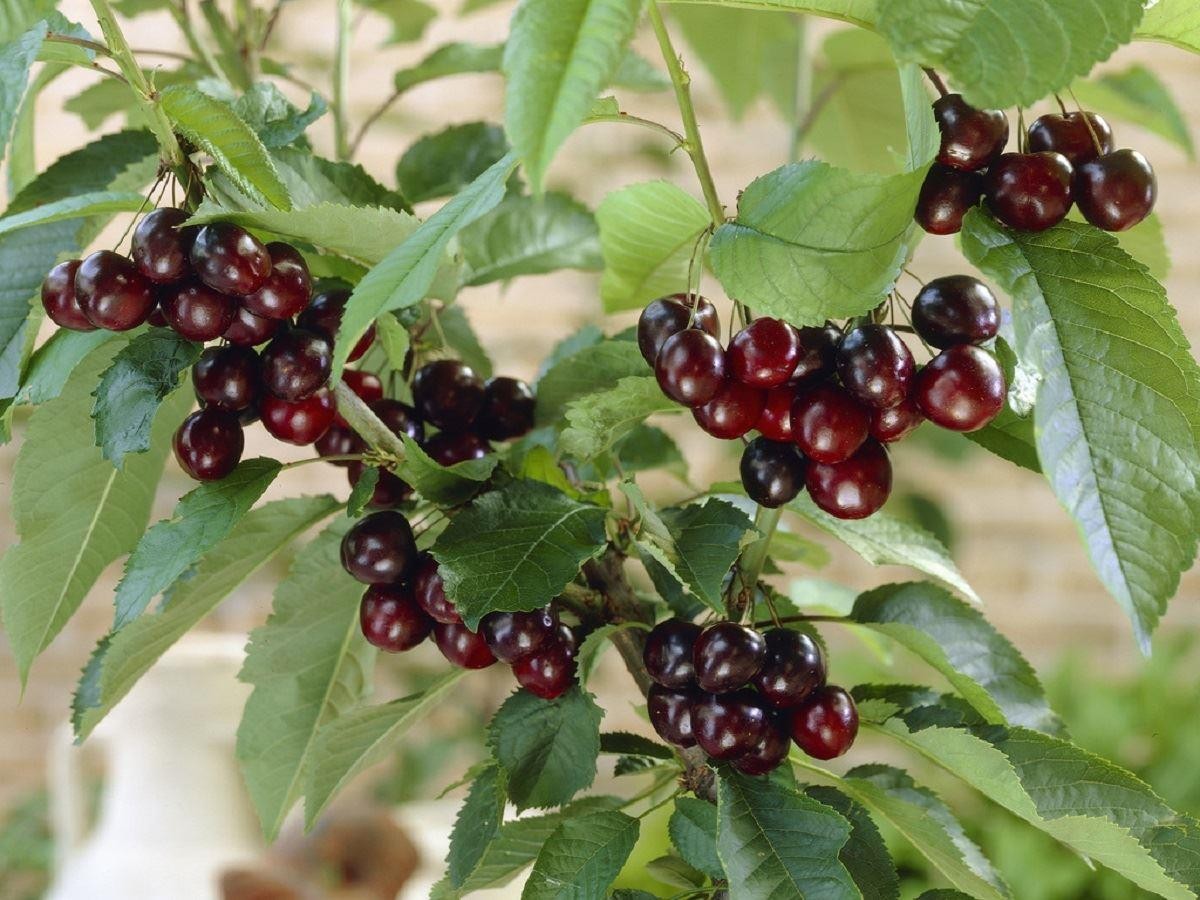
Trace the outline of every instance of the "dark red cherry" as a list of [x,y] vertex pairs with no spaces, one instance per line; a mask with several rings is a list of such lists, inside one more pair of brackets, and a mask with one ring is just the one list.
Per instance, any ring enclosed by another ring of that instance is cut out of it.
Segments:
[[1048,152],[1034,153],[1005,153],[988,169],[985,188],[988,205],[995,217],[1003,224],[1020,231],[1039,232],[1051,227],[1064,219],[1072,204],[1072,167],[1062,154]]
[[869,440],[847,460],[831,464],[810,462],[806,476],[806,486],[814,502],[823,510],[840,519],[859,519],[868,517],[880,509],[889,497],[892,481],[892,473],[890,461],[882,445],[873,440]]
[[[300,315],[297,321],[301,327],[325,334],[331,342],[335,341],[341,322],[345,306],[351,295],[351,291],[340,289],[322,291],[313,297],[308,307]],[[375,337],[375,326],[372,324],[357,342],[348,357],[347,361],[353,362],[361,358],[369,348]]]
[[780,710],[795,706],[826,681],[826,667],[824,657],[819,645],[809,635],[786,628],[774,628],[765,633],[766,653],[764,664],[754,679],[754,685],[769,704]]
[[425,430],[416,410],[411,406],[397,400],[385,398],[375,401],[370,404],[371,409],[381,421],[385,425],[397,435],[405,435],[419,442],[423,441],[425,436]]
[[[382,400],[384,396],[384,386],[382,381],[378,376],[370,372],[350,369],[344,369],[341,378],[348,388],[369,406]],[[348,426],[340,411],[335,420],[339,425]]]
[[693,746],[697,743],[693,734],[691,712],[693,704],[700,695],[693,688],[674,689],[655,684],[650,687],[647,696],[647,709],[650,721],[656,733],[669,743],[684,748]]
[[766,775],[781,765],[786,759],[791,747],[791,736],[785,716],[768,716],[769,720],[762,737],[755,747],[732,761],[733,767],[744,774],[755,776]]
[[[690,326],[703,331],[718,339],[720,335],[720,326],[717,311],[711,302],[697,295],[680,293],[660,298],[648,304],[641,313],[637,329],[638,348],[649,365],[654,366],[659,352],[668,338]],[[693,306],[696,310],[693,318]]]
[[1005,403],[1006,385],[1002,367],[990,353],[974,345],[959,345],[942,351],[919,372],[914,389],[915,400],[922,413],[935,424],[952,431],[969,432],[983,428],[998,415]]
[[298,328],[290,328],[278,334],[261,353],[261,370],[264,387],[272,394],[281,399],[292,401],[302,400],[311,395],[327,383],[332,367],[332,345],[323,334]]
[[42,304],[49,318],[61,327],[77,331],[92,331],[97,328],[88,320],[78,302],[75,291],[75,275],[81,264],[81,260],[70,260],[58,264],[51,269],[43,281],[41,292]]
[[1145,219],[1154,208],[1157,195],[1157,178],[1147,159],[1138,151],[1123,149],[1105,155],[1083,164],[1075,171],[1073,188],[1075,201],[1087,221],[1099,228],[1115,232],[1127,230]]
[[425,441],[422,446],[429,457],[442,466],[450,466],[464,461],[482,459],[491,451],[488,445],[473,433],[442,431]]
[[912,323],[919,336],[929,345],[941,349],[960,344],[983,342],[997,336],[1000,324],[1000,310],[995,296],[982,281],[967,275],[951,275],[935,279],[924,285],[914,300],[912,310]]
[[752,387],[734,379],[727,379],[715,396],[705,404],[693,408],[693,415],[696,422],[705,432],[719,439],[730,440],[740,438],[754,428],[760,420],[766,399],[766,391],[760,388]]
[[204,342],[220,338],[233,322],[237,306],[234,298],[216,291],[197,281],[188,281],[180,283],[165,285],[158,289],[158,304],[167,324],[181,336],[193,341]]
[[727,621],[713,624],[704,629],[694,644],[693,654],[696,682],[703,691],[723,693],[735,690],[747,684],[760,669],[765,657],[765,643],[761,634],[748,627]]
[[741,480],[748,497],[759,505],[770,508],[777,508],[793,500],[804,487],[806,464],[804,457],[793,443],[776,442],[759,436],[748,444],[743,452],[740,465]]
[[231,223],[213,223],[201,227],[195,238],[190,251],[191,266],[197,277],[212,289],[222,293],[238,296],[245,296],[259,289],[266,281],[271,271],[271,257],[265,246],[255,237],[240,227]]
[[857,709],[852,697],[841,687],[827,686],[814,692],[798,707],[792,712],[791,723],[792,736],[797,745],[809,756],[823,760],[833,759],[845,753],[853,743],[857,734],[859,721]]
[[793,440],[791,424],[791,407],[796,395],[796,389],[789,384],[766,391],[763,409],[755,428],[765,437],[771,440],[789,442]]
[[762,740],[770,724],[767,711],[760,697],[752,691],[743,690],[722,694],[707,693],[699,695],[691,706],[691,722],[693,735],[698,745],[710,758],[726,761],[735,759],[754,750]]
[[725,353],[716,338],[704,331],[693,329],[685,329],[668,338],[662,346],[655,363],[655,372],[660,387],[669,398],[684,405],[694,407],[702,405],[715,397],[725,382]]
[[1059,153],[1066,157],[1074,168],[1104,154],[1111,153],[1115,147],[1111,128],[1105,119],[1096,113],[1075,111],[1064,114],[1053,113],[1040,116],[1028,129],[1028,149],[1032,152],[1050,151]]
[[[315,451],[322,457],[333,457],[364,453],[367,448],[366,443],[349,427],[334,423],[314,444]],[[343,460],[333,460],[332,464],[345,467],[352,465],[353,461]]]
[[915,362],[908,348],[892,328],[878,324],[865,324],[854,328],[845,335],[838,349],[838,370],[843,385],[850,394],[867,406],[877,409],[893,406],[902,401],[908,391],[915,369]]
[[834,373],[836,366],[836,350],[842,338],[842,331],[835,325],[827,324],[823,326],[808,326],[798,329],[800,353],[790,380],[794,384]]
[[271,339],[280,329],[284,323],[279,320],[267,319],[253,314],[238,305],[233,319],[223,336],[229,342],[240,346],[251,347],[260,345]]
[[76,269],[74,285],[76,300],[85,317],[93,326],[113,331],[127,331],[144,323],[154,308],[156,301],[151,284],[138,270],[131,261],[111,251],[101,250],[86,257]]
[[798,392],[791,411],[792,439],[809,459],[823,463],[839,462],[848,458],[860,448],[869,435],[870,411],[843,389],[835,385],[826,383]]
[[567,692],[575,682],[576,664],[575,665],[576,645],[574,637],[568,628],[561,626],[552,638],[545,640],[539,648],[515,662],[511,668],[518,683],[529,692],[544,700],[553,700]]
[[359,520],[344,536],[341,546],[341,561],[346,571],[358,581],[368,584],[396,584],[402,582],[410,573],[418,555],[412,530],[407,520],[401,513],[389,510],[375,512]]
[[272,242],[266,247],[271,259],[271,272],[261,287],[243,298],[242,305],[253,314],[272,319],[288,319],[304,311],[311,298],[311,278],[308,267],[302,255],[291,245],[281,242]]
[[337,409],[333,393],[327,388],[322,388],[306,398],[298,401],[286,401],[268,393],[263,395],[259,404],[259,412],[264,426],[269,433],[278,439],[295,445],[308,445],[318,440],[332,424]]
[[165,316],[156,301],[156,304],[147,319],[147,324],[152,327],[159,328],[165,328],[169,326]]
[[554,636],[558,622],[548,606],[535,611],[494,612],[484,616],[480,623],[479,631],[493,654],[499,659],[510,664],[533,652],[547,639]]
[[901,403],[887,409],[872,411],[870,430],[870,436],[881,443],[894,443],[904,438],[918,427],[924,421],[924,417],[910,393]]
[[188,212],[175,208],[165,207],[152,211],[142,218],[133,233],[131,240],[131,256],[139,271],[149,280],[158,284],[170,283],[182,279],[189,271],[189,254],[199,228],[194,227],[180,228],[189,217]]
[[184,419],[175,434],[173,444],[175,455],[181,467],[193,478],[200,481],[215,481],[223,478],[232,472],[240,460],[244,447],[244,436],[237,414],[213,408],[207,408],[192,413]]
[[485,384],[483,405],[474,423],[474,430],[486,440],[505,441],[522,436],[533,428],[536,402],[534,394],[528,384],[518,379],[503,376],[489,379]]
[[784,384],[791,378],[800,358],[800,336],[796,329],[786,322],[775,318],[763,317],[755,320],[734,336],[726,352],[726,362],[729,373],[732,377],[752,387],[769,388]]
[[389,652],[403,652],[418,646],[430,633],[434,623],[417,604],[409,586],[397,584],[374,584],[369,587],[363,595],[360,607],[360,624],[362,632],[367,641],[379,649]]
[[[393,473],[385,469],[381,469],[371,498],[369,502],[370,506],[380,509],[389,509],[399,505],[411,497],[413,488]],[[348,483],[354,488],[366,467],[361,461],[353,461],[348,464],[347,469]]]
[[435,623],[433,627],[435,641],[443,656],[454,666],[467,669],[483,669],[497,662],[481,635],[470,631],[463,623]]
[[473,423],[483,406],[484,400],[484,384],[471,367],[460,361],[451,359],[443,359],[427,363],[416,372],[412,385],[414,404],[422,419],[442,429],[465,430]]
[[454,605],[445,595],[443,580],[439,572],[438,563],[428,552],[420,554],[412,579],[413,589],[417,602],[426,613],[436,621],[445,624],[454,624],[462,621]]
[[701,626],[679,618],[670,618],[656,625],[647,637],[642,657],[648,673],[657,684],[670,688],[683,688],[693,684],[695,673],[693,658],[694,644],[701,632]]
[[1009,135],[1009,123],[1003,112],[999,110],[977,109],[967,104],[959,94],[946,94],[933,103],[934,114],[941,132],[941,144],[937,159],[943,165],[965,170],[976,170],[989,165],[1003,150]]
[[935,163],[926,176],[919,195],[915,216],[917,223],[928,233],[940,235],[954,234],[961,230],[963,218],[968,210],[977,205],[983,195],[984,183],[981,173],[964,171]]
[[259,357],[253,350],[233,345],[219,347],[211,347],[204,350],[192,368],[193,383],[197,396],[203,403],[231,411],[242,411],[254,406],[259,394]]

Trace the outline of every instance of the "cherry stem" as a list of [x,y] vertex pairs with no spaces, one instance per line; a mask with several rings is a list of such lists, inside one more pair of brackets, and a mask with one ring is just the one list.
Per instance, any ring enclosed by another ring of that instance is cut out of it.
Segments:
[[1078,109],[1093,143],[1093,146],[1098,156],[1103,154],[1103,147],[1099,137],[1095,130],[1090,118],[1083,109],[1072,89],[1068,87],[1068,92]]
[[1022,107],[1017,107],[1018,125],[1018,148],[1019,152],[1024,153],[1028,152],[1028,137],[1025,125],[1024,115],[1024,111]]
[[933,69],[929,67],[923,67],[923,71],[934,86],[938,92],[940,96],[945,96],[950,93],[944,81],[938,73]]
[[1054,97],[1059,106],[1062,113],[1065,116],[1069,115],[1069,111],[1060,94],[1056,92],[1054,95]]
[[752,623],[755,628],[769,627],[773,625],[800,624],[798,623],[820,622],[844,624],[853,624],[852,620],[844,616],[809,614],[800,614],[796,615],[781,617],[776,621],[767,620]]
[[337,454],[326,456],[316,456],[293,461],[283,465],[281,470],[287,470],[314,463],[323,462],[331,463],[342,462],[356,462],[379,461],[373,454]]

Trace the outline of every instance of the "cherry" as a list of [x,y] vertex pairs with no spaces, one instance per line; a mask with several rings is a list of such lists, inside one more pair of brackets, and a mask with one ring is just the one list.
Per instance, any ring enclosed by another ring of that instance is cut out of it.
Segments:
[[995,358],[985,350],[972,345],[959,345],[942,351],[922,369],[916,380],[914,395],[921,412],[934,423],[951,431],[970,432],[982,428],[998,415],[1005,402],[1006,387],[1003,370]]
[[842,331],[835,325],[827,324],[823,326],[808,326],[798,329],[800,353],[790,381],[795,383],[833,373],[836,366],[836,350],[842,338]]
[[857,734],[859,721],[857,709],[852,697],[841,687],[828,686],[815,691],[792,713],[791,724],[792,736],[798,746],[809,756],[823,760],[833,759],[845,753],[853,743]]
[[791,424],[794,441],[808,458],[821,463],[835,463],[847,459],[859,449],[868,436],[871,412],[842,388],[832,384],[822,384],[808,390],[798,393],[791,409]]
[[1095,226],[1108,231],[1124,231],[1144,220],[1154,207],[1157,194],[1157,181],[1154,171],[1145,157],[1138,151],[1123,149],[1105,155],[1081,165],[1075,172],[1073,189],[1076,203],[1087,221]]
[[[301,327],[325,334],[331,342],[335,340],[340,326],[345,306],[351,295],[350,291],[342,289],[335,289],[321,292],[314,296],[307,308],[299,316],[298,323]],[[372,324],[357,342],[347,357],[347,361],[354,362],[361,358],[371,346],[375,336],[375,326]]]
[[195,226],[186,228],[179,227],[189,218],[188,212],[176,208],[167,207],[154,210],[141,219],[133,233],[131,240],[131,256],[139,271],[152,282],[162,284],[180,280],[188,273],[190,251],[198,230]]
[[919,336],[929,345],[942,349],[959,344],[980,343],[995,337],[1000,328],[1000,310],[995,296],[982,281],[967,275],[951,275],[935,279],[924,285],[914,300],[912,310],[912,323]]
[[691,710],[694,703],[700,695],[693,689],[673,689],[654,683],[647,692],[647,710],[651,724],[658,735],[671,744],[684,748],[694,746],[696,742],[693,732]]
[[232,323],[236,312],[236,302],[233,298],[218,292],[199,282],[190,281],[164,286],[159,289],[159,307],[167,324],[181,336],[193,341],[204,342],[221,337]]
[[271,271],[264,283],[255,291],[246,295],[242,301],[243,307],[253,314],[272,319],[288,319],[302,312],[310,302],[312,282],[308,267],[302,255],[291,245],[281,242],[274,242],[265,246],[271,258]]
[[533,611],[493,612],[488,614],[481,619],[479,631],[490,650],[501,661],[511,664],[533,652],[549,637],[555,633],[557,622],[550,608],[545,608]]
[[655,372],[660,387],[669,398],[684,405],[694,407],[702,405],[715,397],[725,382],[725,353],[716,338],[704,331],[693,329],[685,329],[669,337],[663,344],[655,363]]
[[378,511],[360,519],[344,536],[341,546],[341,562],[347,572],[357,580],[366,584],[394,584],[402,582],[408,575],[418,556],[412,530],[406,518],[397,511]]
[[696,422],[705,432],[719,439],[732,440],[743,436],[758,424],[765,405],[766,393],[763,389],[749,386],[743,382],[728,378],[714,397],[703,405],[693,407],[693,416]]
[[984,183],[980,173],[964,171],[935,163],[929,171],[922,185],[918,200],[915,216],[916,221],[926,232],[939,235],[947,235],[959,232],[966,212],[977,204],[983,195]]
[[161,328],[169,327],[165,316],[156,301],[155,305],[147,319],[147,324],[152,327]]
[[75,297],[86,318],[93,326],[113,331],[126,331],[145,323],[155,305],[155,297],[150,283],[128,259],[108,250],[102,250],[91,254],[81,262],[76,270],[74,285]]
[[505,441],[519,437],[527,433],[533,428],[536,402],[533,392],[526,382],[510,377],[494,377],[485,382],[483,405],[474,423],[475,430],[483,438],[494,441]]
[[336,410],[336,402],[332,392],[327,388],[322,388],[305,399],[297,401],[285,401],[271,394],[264,394],[260,400],[259,409],[263,424],[267,431],[276,438],[285,442],[298,445],[312,444],[322,436],[332,424]]
[[232,472],[239,462],[244,448],[244,435],[236,414],[214,408],[207,408],[192,413],[184,419],[175,434],[173,444],[175,455],[181,467],[193,478],[200,481],[211,481],[220,480]]
[[[359,370],[343,369],[341,379],[346,386],[369,406],[383,399],[384,395],[384,386],[382,380],[373,373]],[[348,427],[348,424],[339,411],[335,420],[337,424]]]
[[786,628],[774,628],[765,633],[766,652],[764,664],[754,679],[754,685],[770,705],[778,709],[785,709],[796,705],[826,681],[826,667],[824,657],[818,644],[809,635]]
[[744,774],[756,776],[769,774],[786,760],[791,746],[790,732],[782,717],[769,717],[762,737],[755,747],[732,761],[733,767]]
[[881,443],[894,443],[904,438],[918,427],[925,419],[911,394],[895,406],[885,409],[872,411],[870,430],[870,436]]
[[261,241],[240,227],[231,223],[213,223],[201,227],[194,240],[190,253],[191,266],[201,281],[218,292],[238,296],[245,296],[259,289],[266,281],[271,271],[271,256]]
[[725,355],[730,375],[749,386],[764,388],[776,387],[787,382],[792,376],[800,357],[800,336],[796,329],[782,320],[763,316],[755,320],[734,336]]
[[323,334],[291,327],[273,338],[261,355],[261,371],[264,385],[269,392],[282,400],[297,401],[309,397],[327,383],[332,367],[332,345]]
[[670,618],[656,625],[647,637],[643,653],[643,660],[649,675],[659,685],[669,688],[683,688],[692,684],[695,676],[693,656],[694,644],[702,630],[700,625],[678,618]]
[[770,508],[777,508],[793,500],[804,487],[806,464],[805,459],[794,444],[774,441],[758,436],[743,451],[740,466],[741,481],[748,497],[759,505]]
[[838,371],[845,389],[854,397],[868,406],[878,409],[893,406],[901,402],[907,393],[915,370],[915,363],[911,352],[893,329],[885,325],[865,324],[852,329],[842,340],[838,352]]
[[470,367],[458,360],[443,359],[427,363],[416,372],[412,386],[414,404],[423,419],[442,429],[466,429],[471,425],[482,408],[484,401],[484,384]]
[[1028,149],[1033,152],[1051,151],[1061,153],[1075,167],[1094,159],[1100,155],[1111,153],[1114,148],[1113,132],[1105,119],[1096,113],[1075,111],[1064,114],[1045,114],[1035,120],[1028,130]]
[[980,169],[988,165],[1001,154],[1009,136],[1009,122],[1001,110],[977,109],[967,104],[960,94],[946,94],[933,103],[934,114],[941,132],[941,144],[936,161],[946,166],[969,171]]
[[259,394],[259,359],[254,350],[231,345],[222,347],[211,347],[204,350],[192,368],[193,384],[198,398],[207,405],[233,411],[243,411],[253,406]]
[[793,440],[793,434],[791,426],[791,407],[796,395],[795,389],[789,384],[766,391],[763,410],[755,427],[763,436],[771,440],[789,442]]
[[[409,498],[412,494],[412,487],[393,473],[385,469],[381,469],[369,504],[373,507],[383,509],[395,507]],[[356,485],[366,467],[361,461],[351,461],[347,467],[347,476],[351,487]]]
[[[363,453],[367,448],[366,443],[349,427],[335,423],[313,444],[316,451],[321,457],[342,456]],[[348,460],[334,460],[332,464],[345,467],[351,466],[354,461]]]
[[[637,338],[639,349],[648,364],[653,367],[663,345],[669,337],[691,326],[707,333],[718,339],[720,335],[720,326],[717,311],[710,301],[697,295],[680,293],[656,299],[647,305],[641,313],[637,328]],[[695,308],[695,318],[691,317]]]
[[839,519],[861,519],[870,516],[883,506],[890,493],[892,481],[891,465],[887,453],[879,443],[869,439],[857,452],[848,459],[837,463],[809,463],[806,479],[806,486],[814,502],[823,510]]
[[443,656],[455,666],[467,669],[482,669],[494,664],[496,660],[481,635],[471,631],[463,623],[435,623],[433,627],[434,639]]
[[1067,215],[1072,203],[1072,167],[1062,154],[1050,152],[1033,153],[1005,153],[990,168],[986,177],[986,191],[988,207],[1000,222],[1016,230],[1032,232],[1042,231],[1060,222]]
[[424,427],[416,411],[413,407],[395,399],[381,399],[370,403],[371,410],[392,432],[398,435],[406,435],[416,441],[420,442],[424,440],[425,434]]
[[464,461],[482,459],[490,452],[489,446],[477,436],[468,432],[457,432],[443,431],[425,441],[422,446],[429,457],[442,466],[450,466]]
[[77,331],[93,331],[97,327],[88,320],[78,302],[75,290],[75,275],[81,264],[81,260],[70,260],[58,264],[51,269],[44,279],[41,290],[42,304],[49,318],[61,327]]
[[765,657],[765,642],[758,632],[748,627],[732,622],[725,621],[713,624],[704,629],[694,644],[693,657],[697,684],[704,691],[722,693],[732,691],[746,685],[760,669]]
[[691,722],[694,739],[708,756],[717,760],[731,760],[751,752],[762,740],[769,725],[768,714],[760,698],[753,691],[743,690],[725,694],[703,693],[695,699],[691,708]]
[[553,700],[567,692],[575,682],[575,670],[576,641],[569,628],[561,626],[553,639],[545,640],[539,648],[515,662],[512,668],[517,681],[525,689],[543,700]]
[[413,590],[417,603],[434,621],[444,624],[456,624],[462,621],[454,605],[445,595],[443,579],[440,575],[437,561],[426,551],[419,556],[412,578]]
[[411,589],[405,585],[391,584],[376,584],[369,587],[363,595],[360,608],[360,624],[363,635],[369,643],[387,652],[404,652],[417,646],[431,633],[433,622],[416,603]]
[[272,338],[282,328],[283,322],[257,316],[238,306],[235,312],[233,320],[223,335],[226,340],[236,345],[248,347],[261,345]]

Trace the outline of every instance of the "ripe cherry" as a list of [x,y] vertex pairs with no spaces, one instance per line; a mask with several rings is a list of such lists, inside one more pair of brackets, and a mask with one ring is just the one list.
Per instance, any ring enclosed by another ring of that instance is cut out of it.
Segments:
[[[366,444],[350,427],[334,423],[321,437],[314,442],[314,448],[318,454],[323,457],[343,456],[363,453],[367,448]],[[354,461],[342,460],[333,460],[332,464],[345,467],[350,467]]]
[[740,465],[741,480],[748,497],[759,505],[770,508],[777,508],[793,500],[804,487],[806,461],[795,444],[773,441],[761,436],[749,443],[743,452]]
[[158,284],[170,283],[182,279],[189,271],[189,256],[198,228],[194,227],[180,228],[190,215],[182,209],[163,207],[152,211],[142,218],[133,233],[131,240],[131,256],[139,271],[149,280]]
[[243,411],[254,405],[259,393],[259,358],[253,350],[233,345],[221,347],[211,347],[204,350],[192,368],[193,384],[198,398],[206,404],[231,411]]
[[76,270],[74,286],[76,299],[85,316],[93,326],[113,331],[126,331],[145,323],[156,303],[151,284],[137,269],[131,261],[111,251],[102,250],[91,254],[82,261]]
[[731,376],[752,387],[769,388],[784,384],[790,379],[800,358],[800,336],[796,329],[783,320],[761,316],[733,337],[726,353],[727,367]]
[[937,425],[953,431],[970,432],[982,428],[996,417],[1004,406],[1006,390],[1004,374],[1000,365],[990,353],[972,345],[959,345],[942,351],[922,369],[917,378],[914,393],[917,404],[924,415]]
[[1144,220],[1154,207],[1157,195],[1157,181],[1154,171],[1144,156],[1138,151],[1123,149],[1105,155],[1081,165],[1075,172],[1073,189],[1076,203],[1088,222],[1107,231],[1124,231]]
[[791,426],[791,407],[796,395],[795,388],[789,385],[770,389],[766,392],[763,410],[755,427],[765,437],[771,440],[789,442],[793,440],[793,434]]
[[483,405],[474,423],[474,429],[483,438],[494,441],[505,441],[522,436],[533,428],[536,403],[535,396],[527,383],[518,379],[503,376],[491,378],[485,383]]
[[374,401],[369,404],[372,411],[395,435],[406,435],[416,441],[420,442],[424,440],[425,434],[424,427],[416,411],[413,407],[398,400],[385,398]]
[[715,396],[705,404],[693,408],[693,416],[696,422],[705,432],[719,439],[732,440],[743,436],[758,424],[765,404],[766,393],[763,389],[749,386],[735,379],[727,379]]
[[970,171],[988,166],[1003,150],[1009,135],[1009,122],[1001,110],[977,109],[967,104],[959,94],[946,94],[934,102],[933,110],[941,132],[941,144],[937,159],[942,165]]
[[412,388],[415,406],[423,419],[442,429],[465,430],[472,424],[482,408],[484,400],[484,385],[473,369],[460,361],[449,358],[428,363],[420,368],[414,376]]
[[434,623],[416,603],[411,589],[405,585],[393,584],[376,584],[369,587],[364,594],[360,606],[360,624],[363,635],[369,643],[387,652],[404,652],[417,646],[429,635]]
[[261,287],[243,298],[242,305],[253,314],[272,319],[288,319],[302,312],[311,300],[311,278],[308,267],[302,255],[291,245],[281,242],[274,242],[265,246],[271,258],[271,272]]
[[[660,298],[648,304],[641,313],[637,329],[638,348],[648,364],[654,366],[659,352],[668,338],[690,326],[703,331],[718,339],[720,335],[720,326],[717,311],[711,302],[697,295],[680,293]],[[691,318],[695,307],[695,318]]]
[[280,329],[284,323],[279,320],[273,320],[254,315],[243,308],[239,305],[235,311],[233,321],[222,336],[231,343],[240,346],[251,347],[261,345],[272,338]]
[[443,656],[454,666],[467,669],[482,669],[494,664],[496,660],[481,635],[471,631],[463,623],[434,623],[433,630],[435,641]]
[[808,326],[798,329],[800,353],[790,381],[796,383],[834,373],[836,365],[836,350],[842,338],[842,331],[835,325],[827,324],[823,326]]
[[58,264],[51,269],[44,279],[41,291],[42,304],[49,318],[61,327],[77,331],[93,331],[97,327],[88,320],[78,302],[75,290],[75,275],[81,264],[81,260],[70,260]]
[[695,699],[691,708],[691,722],[694,739],[704,752],[713,759],[726,761],[738,758],[752,751],[762,740],[769,725],[768,713],[761,699],[753,691],[744,690],[725,694],[703,693]]
[[745,774],[753,776],[767,775],[785,761],[791,747],[791,736],[784,717],[776,716],[769,716],[767,725],[759,742],[754,748],[732,761],[733,767]]
[[261,354],[262,383],[269,392],[280,399],[296,401],[309,397],[327,383],[332,367],[332,345],[323,334],[291,327],[275,336]]
[[[335,341],[341,322],[345,306],[351,295],[350,291],[342,289],[335,289],[321,292],[314,296],[308,306],[300,315],[297,321],[301,327],[322,333],[328,337],[331,342]],[[375,327],[373,323],[358,340],[348,356],[347,361],[354,362],[361,358],[369,348],[375,337]]]
[[702,405],[715,397],[725,382],[725,353],[717,339],[706,332],[694,329],[685,329],[668,338],[662,346],[655,363],[655,372],[660,387],[669,398],[686,406],[696,407]]
[[162,286],[158,292],[159,307],[168,325],[180,335],[192,341],[203,342],[221,337],[233,322],[236,311],[236,302],[234,298],[216,291],[196,280]]
[[425,441],[422,446],[429,457],[442,466],[451,466],[464,461],[481,459],[489,453],[490,449],[486,442],[470,432],[459,432],[443,431]]
[[518,683],[529,692],[544,700],[553,700],[567,692],[575,682],[576,663],[576,644],[574,636],[566,626],[561,626],[553,637],[544,641],[538,649],[514,663],[512,669]]
[[961,230],[963,218],[968,210],[977,205],[983,194],[984,184],[982,175],[978,172],[969,172],[935,163],[926,176],[919,195],[915,216],[917,223],[928,233],[940,235],[954,234]]
[[264,426],[271,435],[285,442],[302,446],[314,443],[332,426],[336,410],[336,403],[333,393],[327,388],[322,388],[303,400],[287,401],[268,393],[263,395],[259,404],[259,411]]
[[774,628],[765,633],[766,653],[764,664],[754,679],[754,684],[768,703],[779,710],[797,705],[826,681],[826,667],[824,657],[819,645],[809,635],[786,628]]
[[811,462],[806,477],[806,486],[813,500],[821,509],[840,519],[861,519],[870,516],[881,508],[889,496],[892,483],[892,473],[890,461],[886,452],[878,442],[869,439],[856,453],[846,460],[831,464]]
[[398,584],[409,575],[418,555],[412,530],[407,520],[401,513],[391,510],[375,512],[359,520],[344,536],[341,546],[341,562],[347,572],[357,580],[366,584]]
[[852,697],[841,687],[827,686],[814,692],[792,713],[791,724],[792,736],[798,746],[809,756],[823,760],[833,759],[845,753],[853,743],[857,734],[859,721],[857,709]]
[[[350,390],[369,406],[383,399],[384,395],[384,386],[382,380],[373,373],[365,371],[349,369],[344,369],[340,378]],[[347,426],[347,423],[339,411],[335,421],[339,425]]]
[[665,687],[656,683],[650,687],[647,696],[647,709],[650,721],[656,733],[669,743],[684,748],[694,746],[696,741],[693,733],[691,711],[693,704],[700,695],[693,688],[674,689]]
[[175,455],[180,465],[191,477],[201,481],[215,481],[223,478],[232,472],[240,460],[244,447],[244,435],[236,414],[214,408],[207,408],[192,413],[184,419],[175,434],[173,444]]
[[236,296],[245,296],[259,289],[265,282],[271,271],[271,257],[265,246],[255,237],[240,227],[231,223],[213,223],[201,227],[194,240],[190,253],[191,266],[198,278],[214,290]]
[[866,324],[852,329],[842,340],[838,352],[838,371],[845,389],[863,404],[876,409],[893,406],[902,401],[908,391],[915,369],[915,362],[910,351],[894,330],[886,325]]
[[[393,473],[385,469],[380,469],[377,481],[369,505],[378,509],[389,509],[397,506],[412,496],[412,487]],[[353,461],[348,464],[347,469],[348,483],[354,488],[366,467],[361,461]]]
[[859,449],[868,436],[870,423],[870,411],[843,389],[835,385],[826,383],[798,393],[791,409],[791,425],[794,442],[809,459],[822,463],[835,463],[847,459]]
[[643,660],[649,675],[658,684],[668,688],[683,688],[693,684],[695,673],[693,655],[694,645],[701,632],[701,626],[679,618],[670,618],[656,625],[647,637],[643,653]]
[[925,342],[940,349],[960,344],[983,342],[996,336],[1000,326],[1000,310],[995,296],[983,282],[968,275],[951,275],[934,279],[923,286],[913,302],[912,313],[913,327]]
[[443,580],[439,572],[438,562],[426,551],[419,556],[412,578],[413,590],[417,603],[433,620],[445,624],[454,624],[462,621],[453,603],[446,597]]
[[881,443],[894,443],[904,438],[918,427],[925,420],[911,394],[895,406],[885,409],[872,411],[870,430],[870,436]]
[[1031,152],[1051,151],[1061,153],[1075,167],[1113,151],[1114,145],[1112,129],[1104,118],[1096,113],[1075,111],[1064,114],[1053,113],[1040,116],[1028,129],[1028,147]]
[[534,611],[494,612],[484,616],[480,623],[479,631],[493,654],[499,659],[510,664],[531,653],[556,632],[557,620],[548,607]]
[[1050,152],[1034,153],[1005,153],[990,167],[986,177],[986,191],[988,207],[1000,222],[1016,230],[1032,232],[1042,231],[1060,222],[1069,212],[1072,202],[1072,167],[1062,154]]
[[765,658],[766,647],[762,635],[750,628],[733,622],[724,621],[716,623],[704,629],[694,644],[693,655],[697,684],[703,691],[724,693],[743,687],[757,674]]

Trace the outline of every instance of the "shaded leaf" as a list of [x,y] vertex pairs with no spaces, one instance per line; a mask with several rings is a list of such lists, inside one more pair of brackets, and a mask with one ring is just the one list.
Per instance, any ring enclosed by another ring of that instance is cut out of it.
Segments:
[[637,842],[639,831],[639,820],[618,811],[600,811],[588,815],[565,819],[543,845],[522,895],[522,900],[585,900],[602,896],[621,870]]
[[586,395],[570,402],[565,411],[567,426],[560,436],[560,446],[563,452],[580,460],[590,460],[606,452],[636,426],[655,413],[678,412],[682,409],[663,394],[655,378],[643,376],[621,378],[613,388]]
[[805,788],[804,794],[839,812],[851,825],[851,836],[839,853],[839,858],[850,874],[863,897],[873,900],[898,900],[900,893],[900,883],[894,864],[878,828],[865,808],[837,789],[823,786]]
[[412,203],[447,197],[459,192],[506,155],[508,146],[503,130],[500,126],[485,122],[472,122],[450,126],[438,133],[424,136],[409,147],[397,162],[396,179],[405,197]]

